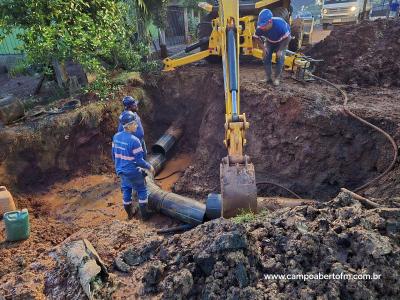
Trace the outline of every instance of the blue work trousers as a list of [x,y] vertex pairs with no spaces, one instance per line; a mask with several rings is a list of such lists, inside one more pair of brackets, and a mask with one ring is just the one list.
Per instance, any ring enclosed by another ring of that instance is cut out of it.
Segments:
[[284,65],[285,51],[287,50],[290,40],[290,35],[289,37],[277,43],[272,43],[267,41],[265,45],[265,51],[266,51],[264,59],[264,63],[266,74],[267,81],[272,79],[272,56],[275,51],[276,53],[275,78],[278,80],[282,72]]
[[133,190],[137,192],[138,197],[139,201],[139,204],[147,204],[148,200],[148,193],[146,185],[144,176],[142,175],[132,176],[120,175],[121,183],[121,189],[123,196],[123,205],[128,205],[132,203],[132,194]]

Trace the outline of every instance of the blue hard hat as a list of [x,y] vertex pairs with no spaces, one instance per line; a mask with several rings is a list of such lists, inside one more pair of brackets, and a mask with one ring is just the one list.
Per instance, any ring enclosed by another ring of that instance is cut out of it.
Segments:
[[136,121],[136,117],[134,113],[130,111],[125,111],[121,114],[120,118],[120,121],[123,126],[124,126],[135,121]]
[[272,10],[267,9],[263,9],[259,14],[257,23],[257,27],[263,27],[269,23],[272,19],[273,15],[271,11]]
[[132,97],[130,96],[125,96],[122,101],[124,106],[127,107],[128,107],[132,105],[138,105],[138,101]]

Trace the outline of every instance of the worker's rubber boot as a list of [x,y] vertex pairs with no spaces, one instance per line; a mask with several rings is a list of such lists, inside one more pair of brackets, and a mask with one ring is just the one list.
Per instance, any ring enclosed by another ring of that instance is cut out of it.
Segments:
[[139,208],[140,218],[144,221],[148,220],[151,216],[151,212],[148,208],[148,204],[146,203],[139,203]]
[[279,86],[280,82],[279,78],[278,78],[274,80],[273,83],[274,86]]
[[128,220],[131,220],[134,216],[136,212],[134,209],[132,204],[127,204],[129,205],[124,205],[124,208],[127,214],[128,218]]
[[272,83],[275,86],[279,86],[280,82],[281,72],[282,74],[282,68],[281,68],[277,66],[276,65],[275,74],[275,78]]

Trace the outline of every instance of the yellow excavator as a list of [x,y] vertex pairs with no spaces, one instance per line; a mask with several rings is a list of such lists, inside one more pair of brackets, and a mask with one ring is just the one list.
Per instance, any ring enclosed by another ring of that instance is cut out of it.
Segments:
[[[217,0],[213,5],[203,2],[198,5],[208,12],[208,16],[211,20],[212,29],[208,36],[200,37],[199,42],[186,48],[185,52],[190,52],[197,48],[202,51],[182,57],[169,57],[164,60],[164,71],[171,71],[177,67],[211,57],[222,58],[222,62],[224,82],[226,111],[225,116],[225,136],[224,143],[227,148],[228,155],[223,158],[220,164],[220,173],[222,204],[222,216],[226,218],[235,216],[242,211],[257,211],[257,192],[254,166],[251,162],[250,157],[245,154],[244,148],[246,144],[246,130],[250,127],[245,114],[240,111],[239,55],[250,55],[262,59],[263,52],[253,41],[258,12],[263,8],[268,7],[280,12],[289,11],[290,0],[265,0],[256,2],[252,1]],[[298,76],[304,77],[311,65],[309,58],[288,50],[285,57],[285,66],[295,71]]]

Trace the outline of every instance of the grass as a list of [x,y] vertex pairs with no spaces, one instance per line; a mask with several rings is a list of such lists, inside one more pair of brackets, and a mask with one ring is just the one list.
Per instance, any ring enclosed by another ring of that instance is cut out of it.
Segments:
[[232,218],[232,221],[237,224],[249,223],[254,221],[258,218],[267,216],[269,212],[267,211],[269,210],[263,210],[258,213],[257,214],[249,210],[241,210],[241,211],[236,217]]
[[139,72],[122,72],[119,74],[114,78],[112,80],[113,83],[121,85],[132,84],[136,86],[143,86],[144,84],[144,82]]

